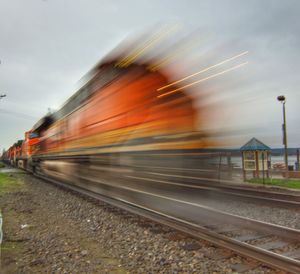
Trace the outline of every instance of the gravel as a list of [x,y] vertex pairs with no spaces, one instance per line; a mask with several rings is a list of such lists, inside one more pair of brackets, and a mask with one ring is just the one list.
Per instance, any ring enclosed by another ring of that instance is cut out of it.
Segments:
[[[2,266],[5,273],[236,273],[233,265],[246,263],[248,261],[223,249],[214,246],[204,241],[197,241],[166,227],[154,223],[99,202],[59,188],[28,175],[15,174],[14,176],[22,177],[26,185],[25,189],[12,193],[0,195],[0,205],[4,218],[4,240],[2,248]],[[266,267],[258,266],[247,273],[280,273]]]

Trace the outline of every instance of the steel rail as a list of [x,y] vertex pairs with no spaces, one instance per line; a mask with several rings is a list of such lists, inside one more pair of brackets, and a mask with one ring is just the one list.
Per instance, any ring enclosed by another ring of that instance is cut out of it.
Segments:
[[[233,195],[248,199],[260,199],[263,201],[270,202],[274,203],[275,202],[279,205],[287,206],[300,207],[300,190],[299,195],[294,193],[285,193],[268,190],[262,185],[256,186],[237,184],[233,184],[232,180],[228,180],[215,178],[209,178],[196,176],[175,174],[166,173],[163,171],[159,173],[157,172],[153,172],[153,170],[166,170],[175,172],[179,169],[176,168],[168,167],[150,166],[136,165],[132,165],[127,168],[144,168],[146,172],[153,175],[160,176],[175,178],[179,178],[187,183],[190,183],[191,185],[213,187],[214,189],[219,191],[228,195]],[[74,159],[74,158],[79,160],[88,158],[86,155],[77,155],[76,157],[68,155],[54,155],[52,156],[46,155],[44,156],[40,156],[38,157],[51,160],[62,159]],[[200,169],[188,168],[180,168],[180,171],[195,172],[215,172],[215,170]],[[146,171],[150,169],[152,172]],[[195,153],[201,155],[203,154]],[[264,188],[263,190],[260,188]]]
[[[136,179],[166,184],[188,188],[195,189],[211,190],[222,195],[230,196],[245,199],[256,202],[260,200],[267,203],[276,204],[277,206],[292,207],[300,210],[300,191],[299,195],[286,193],[282,193],[271,191],[257,189],[257,188],[245,185],[245,186],[229,184],[221,184],[217,179],[207,178],[202,178],[190,176],[182,176],[170,174],[166,174],[153,172],[144,172],[143,175],[144,177],[134,176],[130,176],[121,174],[121,176]],[[185,182],[180,182],[168,180],[149,178],[145,177],[145,173],[146,174],[154,175],[158,176],[175,177],[198,180],[201,183]],[[119,172],[121,168],[115,167],[97,167],[96,169],[100,170],[114,171]],[[132,169],[124,167],[122,171],[133,171]]]
[[[245,193],[247,192],[256,194],[257,196],[260,195],[264,197],[268,196],[271,198],[281,200],[300,202],[300,190],[298,194],[292,193],[288,193],[276,192],[271,190],[267,190],[264,185],[252,186],[248,184],[247,185],[243,185],[239,183],[233,184],[231,180],[226,180],[214,178],[199,177],[191,176],[178,175],[174,174],[159,173],[151,171],[153,172],[147,172],[150,174],[159,176],[172,177],[186,179],[190,179],[198,182],[202,184],[208,184],[211,186],[216,187],[222,189],[227,189]],[[156,168],[151,166],[150,166],[149,169]],[[261,190],[262,187],[265,190]],[[165,168],[160,168],[163,169]]]
[[[170,227],[198,239],[204,239],[217,245],[231,250],[246,257],[250,257],[267,265],[273,268],[277,268],[292,273],[300,273],[300,262],[291,258],[242,242],[233,239],[217,233],[197,224],[189,222],[161,212],[118,198],[113,198],[73,185],[63,183],[51,178],[39,175],[35,175],[44,180],[55,184],[62,187],[82,194],[120,208],[143,217]],[[287,230],[290,232],[293,230],[289,229]],[[291,232],[295,234],[295,231]]]
[[[224,195],[243,198],[243,200],[245,199],[253,201],[259,201],[266,202],[274,204],[275,202],[277,206],[293,207],[300,210],[300,196],[287,194],[283,194],[274,192],[249,190],[247,188],[243,189],[241,188],[229,187],[221,185],[213,184],[206,184],[200,185],[202,184],[181,183],[170,181],[142,177],[134,176],[130,176],[126,175],[125,177],[136,179],[140,179],[142,181],[148,181],[177,186],[181,186],[187,188],[196,189],[211,190],[217,193]],[[296,200],[299,198],[299,201]]]

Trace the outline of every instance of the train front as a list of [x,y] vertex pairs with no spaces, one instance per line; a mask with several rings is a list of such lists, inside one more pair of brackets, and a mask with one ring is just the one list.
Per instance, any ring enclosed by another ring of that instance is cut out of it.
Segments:
[[32,158],[32,170],[38,174],[81,187],[96,192],[100,191],[100,185],[103,180],[108,181],[104,190],[109,192],[112,184],[121,180],[124,184],[132,178],[147,174],[149,178],[156,178],[160,173],[172,175],[177,180],[194,174],[207,178],[223,177],[230,173],[220,171],[220,165],[223,155],[216,149],[217,143],[211,134],[206,130],[204,126],[210,113],[214,111],[213,107],[199,108],[199,99],[202,91],[200,85],[197,101],[192,95],[189,88],[172,80],[174,70],[160,69],[155,58],[138,58],[134,51],[126,49],[112,54],[99,63],[87,74],[85,83],[59,110],[44,117],[32,128],[32,132],[39,140],[35,147],[35,152]]

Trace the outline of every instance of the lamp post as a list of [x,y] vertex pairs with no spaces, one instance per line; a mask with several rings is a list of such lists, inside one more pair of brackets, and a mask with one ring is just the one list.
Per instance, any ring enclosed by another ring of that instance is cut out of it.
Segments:
[[286,176],[288,179],[288,158],[287,141],[287,136],[286,121],[286,117],[285,106],[286,100],[285,96],[281,95],[277,97],[277,100],[282,103],[283,107],[283,123],[282,127],[283,133],[283,141],[285,153],[284,154],[286,170]]

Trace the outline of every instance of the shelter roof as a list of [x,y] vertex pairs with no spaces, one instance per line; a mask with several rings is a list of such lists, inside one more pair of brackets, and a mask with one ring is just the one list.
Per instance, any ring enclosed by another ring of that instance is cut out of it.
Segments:
[[248,151],[265,150],[271,150],[271,148],[263,143],[257,139],[255,138],[253,138],[250,140],[244,145],[239,149],[242,151]]

